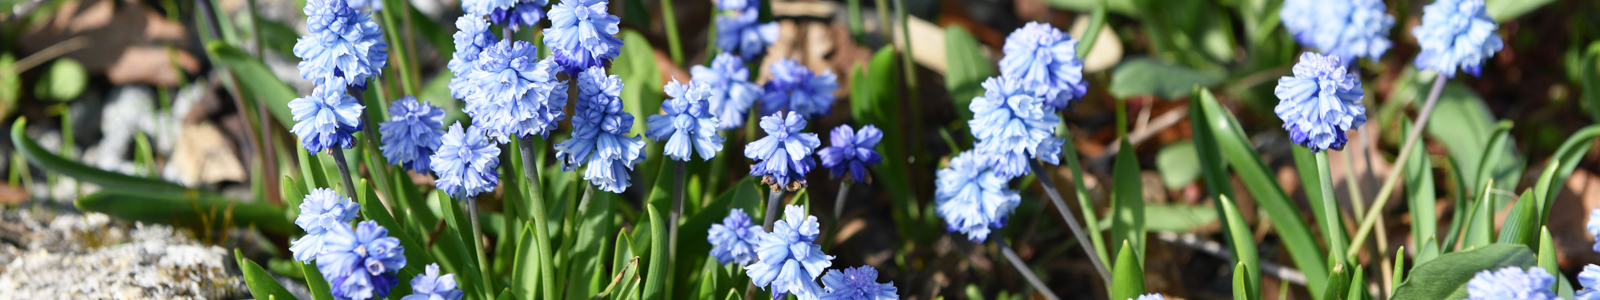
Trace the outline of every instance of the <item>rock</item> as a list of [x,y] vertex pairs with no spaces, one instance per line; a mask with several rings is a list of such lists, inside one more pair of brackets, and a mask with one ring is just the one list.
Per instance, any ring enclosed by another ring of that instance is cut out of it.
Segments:
[[182,136],[163,172],[163,177],[192,187],[228,181],[243,182],[247,175],[245,170],[234,150],[234,143],[230,140],[214,125],[208,122],[182,127]]
[[[228,253],[220,247],[200,245],[174,232],[170,227],[137,225],[132,231],[128,242],[82,253],[41,249],[31,250],[7,264],[4,273],[0,273],[0,290],[9,291],[0,300],[9,299],[59,298],[97,299],[208,299],[229,297],[243,293],[246,289],[242,279],[228,273]],[[94,218],[85,218],[84,226],[94,226]],[[67,221],[65,227],[78,226]],[[59,223],[52,221],[52,227]]]

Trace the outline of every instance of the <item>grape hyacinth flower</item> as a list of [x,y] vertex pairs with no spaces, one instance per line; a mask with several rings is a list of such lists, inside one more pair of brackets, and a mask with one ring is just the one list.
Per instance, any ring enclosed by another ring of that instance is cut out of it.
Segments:
[[530,27],[535,25],[545,17],[544,6],[548,4],[548,0],[523,0],[518,2],[510,8],[498,8],[488,15],[489,19],[494,23],[509,27],[513,30],[519,30],[523,27]]
[[317,268],[329,282],[332,294],[338,299],[360,300],[386,298],[399,281],[395,273],[406,265],[404,248],[398,239],[388,236],[387,230],[373,221],[369,220],[358,223],[353,231],[349,226],[340,226],[332,228],[324,239],[323,251],[316,259]]
[[1346,64],[1337,57],[1308,52],[1301,54],[1300,61],[1293,68],[1293,76],[1284,76],[1279,81],[1274,93],[1282,100],[1275,108],[1275,112],[1284,122],[1283,127],[1290,132],[1290,136],[1294,143],[1308,148],[1315,152],[1331,149],[1342,149],[1347,142],[1346,131],[1355,129],[1366,122],[1365,109],[1361,101],[1364,95],[1359,77],[1347,71]]
[[379,11],[383,9],[383,0],[348,0],[348,6],[354,9],[360,10],[363,9],[369,9],[369,8],[373,11]]
[[743,266],[755,262],[757,257],[755,246],[757,236],[763,233],[761,226],[753,223],[752,219],[741,209],[736,208],[731,210],[721,223],[711,225],[708,233],[707,241],[714,246],[710,251],[710,255],[718,260],[719,264],[735,263]]
[[364,107],[353,97],[346,94],[347,88],[339,78],[330,78],[326,83],[315,87],[311,95],[291,100],[288,104],[294,119],[297,123],[292,126],[291,132],[298,136],[306,149],[313,155],[322,150],[335,147],[348,148],[353,147],[353,133],[360,131],[362,127],[361,117]]
[[510,8],[519,0],[461,0],[462,9],[470,15],[481,17],[487,16],[498,10],[502,10]]
[[537,49],[533,44],[523,41],[503,40],[484,49],[472,69],[465,75],[470,91],[463,100],[467,103],[463,111],[475,120],[474,127],[482,128],[487,135],[502,143],[509,142],[513,138],[529,138],[535,135],[547,137],[550,130],[554,129],[565,116],[562,110],[567,104],[567,83],[557,79],[555,64],[549,59],[537,60]]
[[1556,278],[1543,268],[1535,266],[1530,268],[1525,272],[1521,267],[1509,266],[1496,271],[1485,270],[1476,274],[1467,284],[1468,295],[1467,300],[1508,300],[1512,299],[1527,300],[1552,300],[1561,299],[1551,290],[1551,286],[1556,282]]
[[724,130],[739,128],[743,126],[748,112],[758,98],[763,94],[760,86],[749,81],[749,70],[744,64],[744,60],[735,55],[724,52],[717,55],[709,67],[698,65],[693,66],[690,71],[695,85],[705,85],[711,88],[711,95],[708,100],[710,112],[716,115],[718,120],[717,129]]
[[672,98],[663,102],[662,109],[665,114],[647,116],[647,137],[658,142],[665,140],[664,154],[676,161],[689,161],[692,155],[698,152],[702,159],[708,161],[720,151],[725,138],[717,135],[716,129],[717,119],[708,109],[708,99],[711,93],[710,88],[704,85],[698,85],[691,81],[690,84],[682,84],[675,79],[664,86],[664,92]]
[[466,201],[477,194],[493,191],[498,182],[499,148],[487,138],[479,126],[471,126],[464,130],[458,121],[451,126],[448,132],[443,135],[441,147],[431,157],[431,168],[437,176],[436,186],[458,201]]
[[[1136,298],[1136,300],[1166,300],[1164,296],[1160,294],[1154,293],[1150,293],[1152,294],[1147,294],[1141,295]],[[1134,299],[1130,298],[1130,300]]]
[[345,0],[309,0],[302,11],[307,15],[307,30],[310,35],[299,38],[293,48],[293,54],[303,60],[297,66],[301,77],[319,85],[333,85],[325,81],[329,78],[341,78],[339,89],[345,84],[364,89],[369,78],[380,75],[387,62],[386,42],[382,39],[382,31],[367,13],[357,11],[346,4]]
[[749,8],[759,8],[759,1],[741,0],[712,0],[718,10],[743,10]]
[[1574,300],[1595,300],[1600,299],[1600,266],[1590,264],[1585,266],[1578,276],[1578,280],[1581,285],[1581,289],[1577,291]]
[[1003,49],[1004,55],[999,63],[1002,76],[1006,77],[1032,92],[1034,97],[1042,97],[1046,105],[1057,110],[1067,108],[1071,101],[1082,98],[1087,93],[1087,82],[1083,77],[1083,63],[1077,58],[1076,48],[1077,42],[1070,36],[1047,24],[1032,22],[1012,32],[1006,39]]
[[423,274],[419,274],[410,282],[413,294],[402,297],[400,300],[460,300],[464,296],[464,292],[458,289],[458,284],[455,279],[453,274],[448,274],[440,275],[439,267],[436,263],[427,265]]
[[389,110],[390,120],[379,124],[379,129],[381,145],[380,150],[389,163],[402,166],[406,169],[421,173],[428,172],[430,165],[429,157],[440,147],[440,139],[443,134],[442,124],[443,110],[429,103],[420,102],[413,96],[406,96],[390,104]]
[[819,299],[828,300],[898,300],[897,289],[892,283],[880,283],[876,282],[878,273],[876,269],[871,266],[862,266],[843,269],[830,270],[821,279],[825,287],[824,293]]
[[809,119],[826,115],[835,99],[833,92],[838,89],[837,77],[829,68],[820,74],[815,74],[812,70],[792,59],[784,58],[770,65],[772,77],[764,86],[762,106],[762,115],[769,115],[785,110],[795,112]]
[[571,171],[580,166],[587,165],[583,179],[603,190],[614,193],[622,193],[631,185],[629,171],[646,157],[643,150],[646,143],[637,135],[627,136],[634,121],[634,116],[624,111],[620,94],[624,83],[615,75],[607,75],[603,68],[595,67],[582,72],[578,78],[579,96],[574,111],[572,137],[555,145],[557,157],[561,162],[564,171]]
[[[1591,236],[1600,237],[1600,208],[1591,209],[1586,225],[1586,229],[1590,234]],[[1600,252],[1600,243],[1593,246],[1594,251]]]
[[328,188],[319,188],[313,190],[305,196],[299,207],[300,211],[294,222],[308,234],[300,238],[291,240],[291,251],[295,260],[308,263],[315,259],[322,251],[324,237],[331,228],[340,227],[349,227],[348,223],[356,217],[360,205]]
[[717,31],[716,45],[727,53],[736,53],[745,59],[753,59],[764,53],[767,47],[775,43],[778,37],[779,30],[777,22],[759,23],[759,1],[748,1],[748,6],[742,9],[726,10],[714,18]]
[[883,137],[883,133],[876,127],[872,125],[866,125],[857,132],[848,125],[841,125],[833,130],[830,135],[831,145],[823,148],[817,153],[821,160],[822,165],[830,169],[832,176],[837,177],[844,176],[847,171],[850,176],[846,179],[858,183],[867,180],[866,166],[874,165],[880,163],[882,159],[874,149]]
[[780,112],[762,118],[759,124],[768,135],[747,145],[744,153],[746,157],[758,161],[751,167],[750,176],[761,176],[763,184],[770,185],[774,191],[782,189],[790,191],[798,190],[806,185],[805,175],[814,168],[816,163],[810,156],[821,143],[816,134],[801,132],[807,124],[806,120],[800,117],[799,113],[791,112],[786,115]]
[[835,257],[824,254],[820,246],[814,243],[820,233],[819,226],[816,217],[807,215],[803,206],[789,205],[785,207],[782,221],[777,219],[772,232],[760,234],[756,241],[759,261],[746,267],[746,271],[755,285],[764,289],[770,286],[774,299],[783,299],[786,294],[794,293],[802,299],[817,298],[822,291],[815,280],[831,265],[831,260]]
[[1485,61],[1503,48],[1502,38],[1495,33],[1499,25],[1486,13],[1484,0],[1439,0],[1424,7],[1421,25],[1412,29],[1412,33],[1416,37],[1421,50],[1414,63],[1418,69],[1434,70],[1448,78],[1453,78],[1458,68],[1474,76],[1478,76]]
[[992,77],[981,83],[985,90],[984,96],[974,98],[969,107],[975,116],[968,122],[973,135],[979,140],[975,148],[980,152],[984,152],[994,165],[994,173],[1004,179],[1014,178],[1029,173],[1028,160],[1032,158],[1039,159],[1051,164],[1059,164],[1061,140],[1055,137],[1057,124],[1059,120],[1053,108],[1046,103],[1046,99],[1026,90],[1029,83],[1020,80],[1016,77]]
[[497,36],[489,30],[489,23],[480,17],[469,15],[463,15],[457,19],[455,24],[459,31],[452,35],[455,49],[447,66],[454,75],[448,85],[452,97],[458,99],[467,99],[470,94],[476,87],[471,85],[467,74],[473,70],[483,50],[496,44]]
[[983,152],[965,151],[950,159],[948,168],[937,170],[935,198],[938,214],[946,221],[949,232],[960,232],[967,235],[970,240],[977,242],[985,241],[992,229],[998,229],[1003,227],[1008,217],[1020,203],[1020,195],[1007,187],[1008,178],[990,167],[992,156]]
[[1387,6],[1380,0],[1321,1],[1313,0],[1286,0],[1280,12],[1284,25],[1300,44],[1316,48],[1329,55],[1340,57],[1342,61],[1350,63],[1361,57],[1376,60],[1392,47],[1392,42],[1388,39],[1387,35],[1394,23],[1394,18],[1386,13]]
[[551,49],[552,57],[569,75],[578,73],[592,67],[601,67],[621,53],[622,41],[615,36],[619,31],[620,18],[607,12],[608,0],[563,0],[548,11],[552,26],[543,31],[545,44]]

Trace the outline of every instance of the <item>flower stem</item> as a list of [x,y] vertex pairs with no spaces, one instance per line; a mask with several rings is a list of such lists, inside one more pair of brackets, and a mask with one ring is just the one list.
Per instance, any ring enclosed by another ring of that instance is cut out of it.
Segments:
[[851,186],[850,180],[841,180],[840,186],[838,194],[836,198],[836,203],[834,209],[834,217],[836,223],[841,219],[845,200],[848,196],[848,192]]
[[1101,277],[1104,282],[1111,283],[1112,279],[1108,270],[1088,239],[1084,230],[1076,218],[1072,214],[1056,188],[1051,177],[1036,160],[1029,159],[1030,168],[1037,178],[1059,213],[1070,229]]
[[764,222],[763,230],[767,232],[771,232],[775,222],[778,218],[779,210],[783,197],[785,191],[781,188],[772,190],[769,194],[766,212],[763,216]]
[[1018,272],[1024,277],[1026,281],[1042,294],[1046,299],[1055,300],[1061,299],[1052,292],[1044,282],[1037,277],[1026,265],[1022,260],[1003,238],[997,238],[995,241],[1003,255]]
[[1408,134],[1395,161],[1394,168],[1374,199],[1374,203],[1363,216],[1360,226],[1356,233],[1352,238],[1352,242],[1347,251],[1348,257],[1358,254],[1367,236],[1373,228],[1380,214],[1380,209],[1384,207],[1400,178],[1404,176],[1404,168],[1418,141],[1429,120],[1444,86],[1448,80],[1443,74],[1439,74],[1435,78],[1429,94],[1423,106],[1419,112],[1416,124]]
[[[546,218],[547,213],[544,206],[545,201],[539,174],[539,168],[536,158],[533,140],[529,137],[520,139],[518,145],[523,162],[524,174],[528,180],[527,186],[529,195],[528,204],[529,215],[533,220],[535,230],[534,234],[535,248],[541,262],[548,262],[552,261],[550,240],[549,242]],[[544,299],[556,299],[555,272],[551,263],[540,263],[540,282]]]
[[334,158],[337,168],[340,173],[342,181],[346,190],[345,192],[347,196],[355,197],[357,192],[343,151],[343,148],[336,145],[335,147],[331,147],[328,154]]
[[1328,151],[1319,151],[1314,154],[1319,176],[1319,182],[1321,193],[1320,197],[1323,215],[1319,217],[1329,221],[1323,223],[1327,225],[1322,229],[1329,248],[1334,249],[1331,254],[1332,264],[1339,264],[1346,263],[1347,256],[1336,250],[1344,247],[1343,233],[1344,229],[1339,207],[1333,190],[1331,168],[1328,157]]
[[675,19],[675,12],[672,0],[662,0],[661,5],[663,24],[665,29],[668,42],[669,53],[675,65],[683,65],[684,60],[678,32]]
[[492,290],[492,278],[497,278],[492,276],[491,270],[492,266],[488,263],[485,251],[483,245],[484,240],[484,235],[479,222],[479,215],[478,208],[475,201],[469,199],[466,201],[457,201],[467,206],[473,234],[469,242],[476,251],[480,275],[485,281],[482,285],[487,290]]

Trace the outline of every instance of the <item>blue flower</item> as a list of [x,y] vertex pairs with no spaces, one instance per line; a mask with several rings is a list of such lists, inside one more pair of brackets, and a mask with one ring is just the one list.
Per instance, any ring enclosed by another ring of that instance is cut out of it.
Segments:
[[967,235],[969,239],[980,242],[985,240],[992,229],[1002,228],[1009,215],[1013,212],[1020,202],[1020,195],[1007,187],[1008,178],[989,167],[993,158],[989,155],[981,152],[965,151],[950,159],[948,168],[937,170],[935,197],[937,213],[946,221],[949,232],[961,232]]
[[717,9],[722,10],[742,10],[753,7],[759,8],[759,1],[741,0],[713,0],[714,3]]
[[379,11],[383,9],[383,0],[348,0],[348,6],[354,9],[365,9],[369,8],[374,11]]
[[556,65],[549,59],[536,62],[536,47],[529,42],[503,40],[498,43],[484,49],[473,68],[466,75],[469,92],[465,96],[466,107],[462,110],[477,122],[474,127],[482,127],[486,134],[501,142],[506,142],[511,138],[529,138],[535,135],[547,137],[550,130],[554,129],[565,116],[562,110],[567,102],[567,84],[556,77]]
[[288,105],[296,122],[290,131],[300,137],[300,141],[311,154],[315,154],[324,149],[335,147],[349,148],[353,146],[352,134],[361,130],[361,117],[364,106],[358,103],[356,99],[346,94],[347,87],[337,78],[332,78],[324,85],[316,86],[311,95],[291,100]]
[[619,31],[620,18],[607,12],[608,0],[564,0],[553,7],[549,12],[549,17],[552,22],[551,28],[544,29],[544,43],[550,48],[557,63],[569,74],[575,74],[591,67],[601,67],[621,53],[622,41],[615,36]]
[[338,299],[360,300],[384,298],[390,294],[390,290],[400,283],[395,273],[406,265],[403,247],[398,239],[387,235],[387,230],[373,221],[369,220],[358,223],[353,231],[347,226],[332,227],[324,239],[323,252],[316,257],[317,268],[329,282],[332,294]]
[[879,129],[872,125],[866,125],[858,132],[854,131],[849,125],[841,125],[833,130],[830,135],[831,145],[818,151],[818,155],[821,159],[823,166],[829,168],[834,177],[842,176],[848,171],[850,175],[849,179],[859,183],[867,179],[866,166],[877,164],[881,162],[881,158],[874,148],[881,141],[883,134]]
[[1393,44],[1387,37],[1395,19],[1386,13],[1387,6],[1380,0],[1321,1],[1313,0],[1287,0],[1280,11],[1285,26],[1300,44],[1317,48],[1330,55],[1340,57],[1343,62],[1353,62],[1358,58],[1364,57],[1375,60],[1382,56]]
[[449,130],[442,138],[442,145],[432,156],[431,168],[438,177],[436,181],[437,187],[459,201],[466,201],[478,194],[492,191],[498,183],[498,175],[497,170],[500,150],[495,144],[491,143],[479,127],[471,125],[465,132],[458,121]]
[[715,17],[717,33],[716,42],[718,47],[729,53],[736,53],[746,59],[752,59],[764,53],[766,47],[776,42],[779,28],[776,22],[759,23],[758,16],[759,2],[751,0],[748,8],[736,10],[728,10]]
[[[1151,294],[1147,294],[1141,295],[1137,297],[1137,300],[1166,300],[1164,296],[1160,294],[1152,293]],[[1130,298],[1130,300],[1134,299]]]
[[463,0],[461,3],[463,10],[469,14],[479,17],[488,16],[496,10],[501,10],[509,8],[516,4],[517,0]]
[[1002,76],[1011,78],[1032,92],[1033,96],[1045,98],[1045,104],[1057,110],[1067,108],[1071,101],[1080,99],[1087,93],[1087,82],[1083,77],[1083,63],[1076,56],[1076,41],[1070,36],[1047,24],[1032,22],[1014,31],[1008,36],[1003,48],[1004,55],[999,64]]
[[688,161],[694,153],[698,152],[701,158],[708,161],[720,151],[725,138],[718,136],[716,130],[717,118],[708,111],[708,99],[711,94],[710,88],[704,85],[698,85],[692,82],[687,85],[680,83],[675,79],[664,86],[664,91],[671,99],[663,102],[662,109],[666,114],[647,116],[647,137],[658,142],[666,140],[664,154],[677,161]]
[[1365,110],[1361,100],[1364,96],[1359,77],[1346,70],[1346,64],[1336,57],[1307,52],[1301,55],[1301,61],[1293,67],[1293,76],[1281,77],[1275,90],[1276,96],[1282,100],[1274,109],[1295,143],[1316,151],[1331,149],[1342,149],[1347,140],[1345,132],[1359,127],[1366,121]]
[[293,54],[303,60],[297,66],[301,77],[319,85],[330,84],[323,82],[329,78],[340,78],[342,83],[365,89],[367,79],[380,74],[387,63],[386,43],[383,39],[381,30],[368,14],[349,7],[344,0],[309,0],[303,10],[308,17],[306,22],[309,35],[299,38],[293,48]]
[[892,283],[880,283],[876,282],[878,273],[876,269],[871,266],[863,266],[829,271],[821,279],[826,288],[820,298],[824,300],[898,300],[897,289]]
[[522,27],[531,27],[543,19],[545,14],[543,7],[548,3],[548,0],[524,0],[519,2],[510,8],[498,8],[488,15],[490,20],[494,23],[504,26],[508,26],[514,30],[518,30]]
[[578,79],[579,97],[574,109],[572,137],[555,145],[557,159],[561,161],[563,170],[571,171],[580,166],[587,165],[584,175],[585,180],[605,191],[621,193],[631,185],[629,171],[646,157],[643,150],[646,143],[637,135],[627,136],[635,118],[624,110],[620,94],[624,83],[615,75],[607,75],[603,68],[595,67],[581,72]]
[[1581,271],[1578,277],[1579,282],[1582,288],[1576,292],[1575,300],[1600,300],[1600,266],[1589,264],[1584,267],[1583,271]]
[[474,69],[477,60],[484,49],[493,46],[498,38],[489,29],[489,24],[483,18],[469,15],[463,15],[457,19],[455,24],[459,31],[453,34],[455,50],[447,66],[454,75],[448,85],[453,98],[460,99],[465,99],[476,88],[470,84],[467,74]]
[[735,129],[743,126],[749,109],[761,95],[762,91],[760,86],[749,81],[749,71],[744,64],[744,60],[735,55],[723,52],[717,55],[709,67],[698,65],[693,66],[690,71],[695,85],[705,85],[710,87],[712,93],[708,101],[710,105],[710,111],[717,116],[719,121],[717,128],[722,130]]
[[1498,26],[1485,10],[1485,2],[1481,0],[1439,0],[1425,7],[1421,25],[1411,29],[1421,49],[1414,62],[1417,68],[1436,71],[1450,78],[1454,77],[1458,68],[1474,76],[1479,76],[1483,62],[1503,48],[1503,41],[1495,32]]
[[1028,173],[1028,158],[1036,158],[1051,164],[1058,164],[1062,140],[1055,137],[1059,117],[1045,99],[1025,90],[1028,83],[1019,80],[1015,77],[991,77],[981,84],[985,89],[984,96],[974,98],[969,106],[975,117],[968,122],[973,135],[979,140],[975,148],[987,154],[993,162],[995,174],[1008,179]]
[[760,234],[756,241],[759,261],[745,268],[754,285],[765,288],[770,286],[774,299],[782,299],[786,294],[793,293],[803,299],[812,299],[818,297],[822,291],[815,280],[831,265],[831,260],[835,257],[824,254],[820,246],[814,243],[820,232],[816,217],[807,215],[803,206],[790,205],[785,207],[783,220],[775,221],[772,232]]
[[1551,286],[1556,282],[1556,278],[1543,268],[1535,266],[1530,268],[1525,272],[1521,267],[1510,266],[1493,272],[1487,270],[1477,273],[1468,283],[1468,300],[1555,300],[1560,298],[1551,290]]
[[319,188],[314,190],[305,197],[299,206],[300,212],[294,222],[307,233],[304,237],[292,240],[290,249],[295,260],[303,262],[311,262],[316,256],[322,252],[324,236],[332,227],[348,227],[348,223],[356,217],[360,205],[328,188]]
[[400,300],[459,300],[464,296],[464,292],[458,289],[458,286],[453,274],[448,274],[440,275],[439,267],[436,263],[427,265],[425,269],[425,273],[417,275],[411,282],[413,294],[402,297]]
[[[1591,209],[1586,226],[1586,230],[1594,237],[1600,237],[1600,208]],[[1595,252],[1600,252],[1600,243],[1597,243],[1593,248]]]
[[379,123],[379,128],[382,154],[391,164],[400,165],[407,169],[420,173],[429,171],[429,157],[440,145],[440,138],[443,134],[442,125],[443,110],[429,103],[420,102],[413,96],[407,96],[391,103],[389,109],[390,121]]
[[720,224],[712,224],[707,237],[707,241],[714,246],[710,251],[710,255],[716,258],[719,264],[735,263],[741,265],[747,265],[755,261],[757,257],[755,250],[756,237],[763,233],[761,226],[753,224],[752,219],[741,209],[735,208],[730,211]]
[[826,115],[835,99],[833,92],[838,89],[837,76],[830,70],[825,70],[820,74],[814,74],[812,70],[791,59],[784,58],[770,65],[772,78],[765,84],[762,105],[762,115],[769,115],[785,110],[796,112],[808,118],[816,118]]
[[807,123],[798,113],[791,112],[786,115],[779,113],[763,117],[759,124],[768,135],[747,145],[744,153],[746,157],[758,161],[751,167],[750,176],[763,176],[762,184],[772,185],[773,190],[782,189],[794,191],[806,185],[805,177],[815,166],[815,162],[810,156],[820,144],[820,140],[815,133],[801,133]]

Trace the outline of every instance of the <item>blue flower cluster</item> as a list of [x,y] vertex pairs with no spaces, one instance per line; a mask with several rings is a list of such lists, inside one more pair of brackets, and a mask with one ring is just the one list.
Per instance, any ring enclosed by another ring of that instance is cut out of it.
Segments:
[[370,220],[357,223],[355,230],[343,225],[331,228],[323,239],[322,252],[316,256],[316,265],[318,270],[329,282],[333,296],[340,300],[360,300],[385,298],[390,294],[390,290],[400,283],[395,273],[405,266],[404,248],[397,238],[388,236],[387,229]]
[[592,67],[601,67],[619,55],[622,41],[615,36],[619,31],[620,18],[607,12],[608,0],[565,0],[555,5],[548,13],[553,25],[543,31],[545,45],[550,48],[552,56],[568,75],[576,74]]
[[778,35],[778,26],[776,22],[759,23],[759,17],[760,1],[738,0],[721,0],[716,4],[720,12],[715,18],[715,25],[717,30],[716,43],[726,53],[736,53],[744,59],[752,59],[764,53],[766,47],[776,42]]
[[1022,87],[1026,87],[1030,96],[1042,98],[1045,104],[1054,110],[1066,109],[1072,101],[1082,98],[1086,94],[1088,86],[1082,74],[1083,64],[1077,57],[1076,47],[1077,43],[1072,37],[1049,25],[1035,22],[1031,22],[1016,30],[1007,37],[1003,49],[1004,55],[1000,62],[1000,68],[1002,76]]
[[458,285],[453,274],[448,274],[440,275],[439,265],[435,264],[428,264],[425,269],[424,274],[418,274],[410,283],[414,293],[403,297],[399,300],[460,300],[464,296],[464,292],[458,289]]
[[783,189],[793,191],[806,185],[805,177],[815,166],[816,162],[811,158],[811,154],[821,143],[816,134],[801,132],[807,124],[806,120],[800,117],[799,113],[791,112],[786,115],[782,113],[776,113],[762,118],[759,125],[768,135],[750,144],[745,148],[745,157],[758,161],[751,167],[750,176],[762,176],[762,184],[771,185],[773,190]]
[[1540,267],[1532,267],[1525,271],[1521,267],[1509,266],[1496,271],[1483,271],[1475,275],[1467,284],[1468,295],[1467,300],[1552,300],[1561,299],[1550,289],[1556,282],[1556,278],[1548,271]]
[[362,126],[361,117],[364,106],[346,93],[347,88],[340,78],[332,77],[315,87],[311,95],[291,100],[288,104],[294,119],[297,123],[292,126],[291,131],[299,137],[302,144],[313,155],[322,150],[335,147],[348,148],[353,147],[354,141],[352,134],[361,130]]
[[936,211],[946,220],[949,232],[961,232],[967,235],[969,239],[980,242],[986,239],[991,230],[1003,227],[1007,218],[1020,203],[1020,195],[1007,187],[1008,177],[1002,175],[994,168],[993,157],[983,152],[966,151],[957,155],[949,161],[949,168],[938,170],[935,191]]
[[[695,85],[704,85],[710,87],[709,109],[718,119],[717,129],[725,130],[738,128],[743,126],[748,112],[758,98],[762,97],[762,91],[760,86],[749,81],[749,70],[744,64],[744,60],[734,55],[726,53],[721,53],[716,56],[709,67],[698,65],[693,66],[690,71]],[[733,0],[721,2],[726,3]]]
[[471,126],[464,130],[458,121],[442,136],[442,145],[431,157],[431,168],[438,178],[435,182],[439,189],[459,201],[467,201],[477,194],[493,191],[498,182],[498,172],[500,148],[490,141],[479,126]]
[[876,282],[878,273],[876,269],[870,266],[848,268],[841,270],[831,270],[822,277],[822,281],[825,287],[820,299],[825,300],[898,300],[897,289],[892,283],[880,283]]
[[1005,179],[1015,178],[1028,173],[1028,159],[1039,159],[1051,164],[1057,164],[1060,156],[1060,147],[1065,142],[1055,137],[1056,125],[1061,121],[1042,94],[1027,89],[1028,83],[1016,77],[991,77],[981,84],[985,89],[984,95],[973,99],[969,106],[975,116],[969,123],[973,136],[979,140],[975,148],[991,161],[995,174]]
[[873,125],[865,125],[859,132],[855,131],[848,125],[841,125],[833,130],[830,135],[831,145],[823,148],[817,153],[821,160],[823,166],[830,169],[832,176],[836,177],[843,176],[847,171],[850,176],[846,179],[859,183],[867,180],[866,166],[874,165],[880,163],[882,159],[873,148],[883,139],[883,132]]
[[544,6],[548,4],[548,0],[464,0],[461,7],[472,17],[479,18],[488,17],[493,23],[508,27],[515,30],[525,26],[531,26],[542,20],[545,15]]
[[496,10],[503,10],[511,8],[518,0],[463,0],[461,3],[463,10],[468,14],[480,17],[486,16],[491,14]]
[[714,246],[710,251],[710,255],[718,260],[719,264],[735,263],[742,266],[755,262],[757,257],[755,250],[756,237],[764,233],[760,226],[753,223],[752,219],[741,209],[736,208],[731,210],[721,223],[712,224],[707,236],[707,241]]
[[322,252],[324,238],[331,229],[337,227],[346,227],[357,215],[360,205],[330,189],[318,187],[305,196],[298,207],[300,211],[295,220],[295,224],[305,231],[306,235],[297,239],[292,239],[290,249],[295,260],[308,263],[312,261]]
[[1415,66],[1420,69],[1437,71],[1449,78],[1454,77],[1458,68],[1474,76],[1478,76],[1485,61],[1503,48],[1503,41],[1494,31],[1499,27],[1486,11],[1484,0],[1439,0],[1424,7],[1421,26],[1413,28],[1412,32],[1421,48],[1415,60]]
[[563,170],[570,171],[579,166],[587,165],[583,178],[606,192],[621,193],[631,185],[629,171],[646,157],[643,149],[646,143],[638,136],[627,136],[635,118],[624,110],[620,94],[624,83],[615,75],[607,75],[604,69],[596,67],[582,72],[578,77],[579,95],[572,120],[573,130],[571,138],[556,144],[557,157],[561,162]]
[[1386,13],[1387,6],[1380,0],[1319,1],[1315,0],[1286,0],[1281,8],[1280,15],[1285,27],[1292,33],[1296,41],[1303,45],[1314,47],[1331,56],[1335,56],[1348,63],[1360,58],[1378,59],[1393,45],[1387,35],[1394,23],[1394,18]]
[[765,84],[762,102],[762,115],[769,115],[782,111],[789,111],[798,113],[808,119],[818,118],[826,115],[835,99],[833,92],[838,89],[837,76],[829,69],[817,74],[807,67],[792,59],[784,58],[768,66],[773,77]]
[[425,173],[430,169],[430,157],[441,144],[443,110],[429,103],[420,102],[413,96],[407,96],[391,103],[389,109],[390,120],[379,124],[380,139],[381,143],[380,150],[390,164],[399,165],[416,172]]
[[664,102],[661,107],[665,114],[647,116],[647,137],[658,142],[665,140],[667,142],[664,149],[665,155],[677,161],[689,161],[693,154],[698,153],[702,159],[708,161],[720,151],[725,138],[718,136],[716,131],[717,117],[710,112],[708,99],[711,95],[710,87],[692,82],[686,86],[675,79],[664,86],[665,93],[672,98]]
[[744,268],[756,286],[766,288],[770,286],[774,299],[781,299],[788,294],[794,294],[803,299],[815,299],[824,292],[815,280],[831,265],[831,260],[835,257],[824,254],[820,246],[814,243],[820,233],[820,227],[816,217],[807,215],[803,206],[790,205],[785,207],[783,218],[774,223],[772,232],[759,235],[756,241],[756,251],[760,260]]
[[1359,77],[1345,69],[1347,65],[1336,56],[1327,56],[1308,52],[1301,55],[1301,61],[1293,67],[1293,76],[1286,76],[1280,79],[1274,93],[1281,100],[1274,110],[1284,122],[1284,128],[1290,132],[1290,137],[1295,143],[1316,151],[1343,148],[1347,141],[1345,132],[1361,126],[1366,121],[1365,108],[1360,100],[1365,96]]
[[300,37],[293,48],[293,54],[303,60],[297,66],[301,77],[319,85],[330,85],[326,80],[330,78],[340,78],[344,84],[364,89],[368,79],[381,74],[381,70],[387,63],[386,43],[382,37],[382,31],[367,13],[358,11],[346,4],[346,0],[309,0],[302,11],[307,15],[306,25],[309,36]]
[[562,110],[567,102],[567,84],[556,76],[557,66],[549,59],[537,60],[537,48],[533,44],[523,41],[502,40],[497,43],[486,47],[475,60],[473,68],[465,74],[465,81],[460,86],[466,105],[462,110],[476,121],[475,127],[483,128],[486,134],[500,142],[507,142],[513,138],[530,138],[535,135],[547,137],[550,130],[554,129],[565,116]]
[[452,35],[455,49],[447,66],[454,75],[448,85],[454,99],[467,99],[469,94],[474,90],[467,75],[475,68],[477,60],[484,49],[493,46],[498,38],[489,29],[490,24],[482,18],[469,15],[464,15],[457,18],[455,25],[459,30]]

